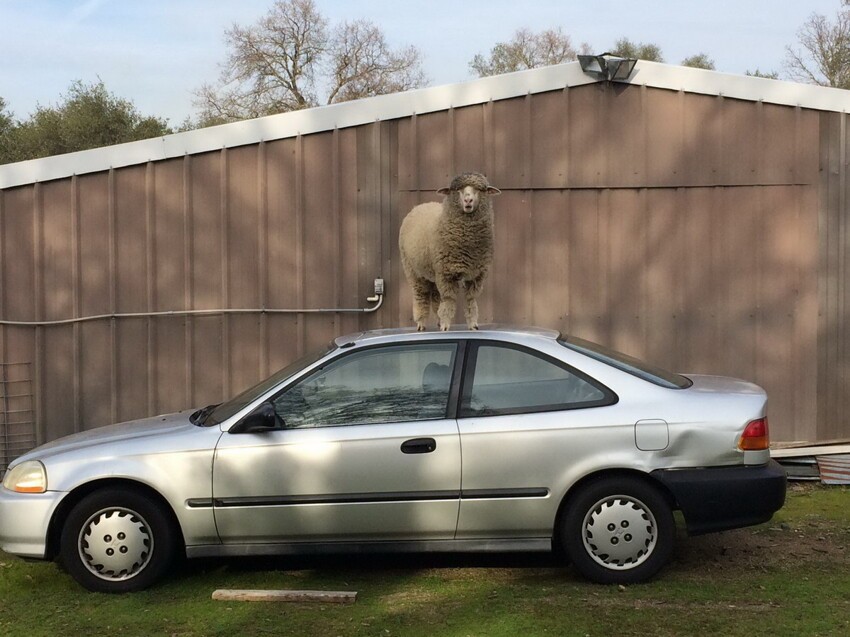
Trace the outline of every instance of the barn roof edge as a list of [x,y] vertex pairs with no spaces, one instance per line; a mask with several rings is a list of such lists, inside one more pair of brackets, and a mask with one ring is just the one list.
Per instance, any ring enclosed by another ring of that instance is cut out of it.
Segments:
[[[167,136],[9,164],[0,166],[0,189],[4,189],[206,152],[405,117],[594,83],[599,81],[583,73],[577,61],[563,64],[451,84],[374,97],[173,134]],[[850,91],[749,76],[743,76],[644,61],[639,61],[627,84],[827,111],[844,112],[850,109]]]

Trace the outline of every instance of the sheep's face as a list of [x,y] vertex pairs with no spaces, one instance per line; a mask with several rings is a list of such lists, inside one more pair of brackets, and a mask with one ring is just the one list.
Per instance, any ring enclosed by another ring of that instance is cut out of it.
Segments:
[[471,186],[465,186],[463,189],[458,191],[458,202],[465,213],[471,213],[478,209],[481,193],[479,190]]
[[444,195],[467,214],[471,214],[477,211],[483,195],[500,195],[500,190],[489,185],[483,175],[476,173],[465,173],[454,178],[450,186],[437,190],[438,194]]

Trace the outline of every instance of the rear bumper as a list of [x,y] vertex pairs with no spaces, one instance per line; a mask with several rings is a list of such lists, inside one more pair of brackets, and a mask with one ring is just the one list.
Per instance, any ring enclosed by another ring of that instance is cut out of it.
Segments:
[[768,464],[759,466],[716,467],[712,468],[655,471],[651,474],[668,488],[673,495],[684,516],[689,534],[694,535],[755,525],[768,521],[784,504],[786,488],[786,477],[783,468],[775,461],[771,460]]

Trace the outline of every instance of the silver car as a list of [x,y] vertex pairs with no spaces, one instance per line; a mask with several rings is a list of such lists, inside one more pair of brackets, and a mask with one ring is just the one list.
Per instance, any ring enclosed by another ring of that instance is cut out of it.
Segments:
[[0,549],[25,558],[58,559],[76,580],[91,591],[122,592],[144,589],[162,577],[175,557],[265,555],[367,551],[550,551],[558,547],[585,578],[601,583],[634,583],[651,577],[670,559],[675,532],[672,510],[681,510],[690,535],[765,522],[784,504],[785,474],[769,457],[765,391],[753,384],[725,377],[672,374],[588,342],[541,329],[496,327],[477,331],[419,332],[386,329],[336,338],[328,348],[296,362],[230,400],[219,405],[90,430],[44,445],[16,460],[6,472],[0,492]]

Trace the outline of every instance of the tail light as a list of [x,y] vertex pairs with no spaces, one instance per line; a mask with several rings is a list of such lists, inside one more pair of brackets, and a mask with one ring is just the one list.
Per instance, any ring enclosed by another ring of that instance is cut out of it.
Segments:
[[769,448],[769,437],[768,422],[767,417],[751,421],[747,424],[739,441],[738,447],[742,450],[765,450]]

